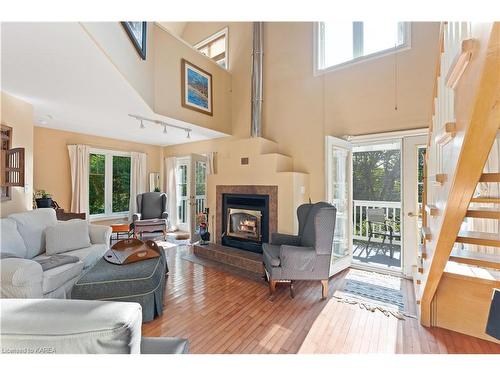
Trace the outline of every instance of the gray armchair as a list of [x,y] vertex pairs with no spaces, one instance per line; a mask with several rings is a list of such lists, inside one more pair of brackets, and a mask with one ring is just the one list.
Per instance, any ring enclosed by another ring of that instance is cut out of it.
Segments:
[[163,232],[164,236],[166,234],[168,213],[167,212],[167,197],[165,193],[155,192],[149,192],[137,195],[137,211],[139,212],[133,214],[133,228],[135,237],[137,237],[145,232],[151,233],[154,232]]
[[268,280],[271,295],[275,292],[276,283],[289,280],[291,297],[294,298],[294,280],[319,280],[322,284],[322,300],[328,296],[328,283],[336,215],[336,209],[333,205],[323,202],[313,204],[304,204],[298,207],[297,212],[299,224],[299,235],[288,235],[276,233],[271,234],[271,243],[263,243],[263,257],[266,276]]

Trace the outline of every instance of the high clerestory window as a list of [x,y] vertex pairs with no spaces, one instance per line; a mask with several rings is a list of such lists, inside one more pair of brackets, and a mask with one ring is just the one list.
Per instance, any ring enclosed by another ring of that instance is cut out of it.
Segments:
[[228,28],[224,28],[224,29],[216,33],[204,40],[198,43],[194,46],[198,51],[212,59],[223,68],[228,69]]
[[316,72],[319,73],[340,68],[351,64],[397,52],[410,47],[410,23],[406,22],[374,21],[361,22],[336,21],[332,22],[317,22],[315,35],[316,51]]

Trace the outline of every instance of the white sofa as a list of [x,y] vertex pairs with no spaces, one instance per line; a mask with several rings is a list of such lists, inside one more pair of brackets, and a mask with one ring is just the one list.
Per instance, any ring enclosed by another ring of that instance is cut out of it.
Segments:
[[22,354],[128,354],[138,353],[149,354],[182,354],[188,352],[188,341],[180,338],[166,337],[141,337],[142,312],[140,304],[127,302],[47,299],[0,299],[0,317],[1,321],[0,346],[1,353]]
[[70,292],[74,284],[81,274],[91,267],[99,260],[109,247],[111,232],[111,228],[106,226],[94,225],[89,224],[90,246],[66,252],[63,254],[77,256],[79,262],[67,264],[43,271],[41,265],[34,260],[47,258],[46,249],[45,233],[46,229],[58,223],[54,209],[47,208],[13,214],[0,220],[0,252],[4,254],[9,253],[16,257],[3,258],[0,261],[1,275],[1,298],[66,298],[70,296]]

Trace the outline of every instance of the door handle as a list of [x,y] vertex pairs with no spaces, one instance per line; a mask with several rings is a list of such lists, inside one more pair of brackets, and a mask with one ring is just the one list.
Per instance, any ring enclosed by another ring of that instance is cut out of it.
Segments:
[[419,217],[420,215],[419,213],[411,212],[410,211],[407,215],[410,217]]

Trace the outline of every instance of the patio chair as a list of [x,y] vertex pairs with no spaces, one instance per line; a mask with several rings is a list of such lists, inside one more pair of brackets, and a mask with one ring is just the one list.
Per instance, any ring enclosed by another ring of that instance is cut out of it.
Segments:
[[366,212],[368,229],[368,241],[366,246],[367,252],[372,238],[377,235],[383,237],[382,244],[386,243],[385,242],[386,238],[389,238],[390,245],[389,250],[391,259],[394,255],[394,249],[392,245],[394,239],[401,239],[401,234],[395,231],[395,222],[386,218],[384,208],[367,208]]

